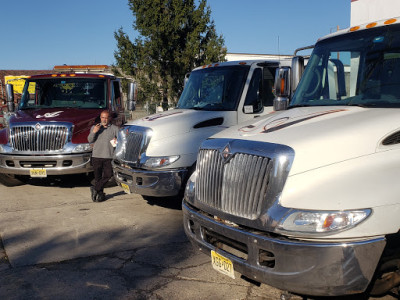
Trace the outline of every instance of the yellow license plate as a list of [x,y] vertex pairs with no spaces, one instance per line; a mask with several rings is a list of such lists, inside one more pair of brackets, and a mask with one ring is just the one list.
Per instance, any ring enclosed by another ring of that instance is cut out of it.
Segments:
[[121,183],[121,186],[124,192],[128,194],[132,193],[130,191],[130,190],[129,186],[127,184]]
[[46,169],[30,169],[30,176],[33,177],[47,177],[47,174]]
[[219,254],[212,250],[211,251],[211,262],[214,269],[234,279],[235,279],[234,272],[233,263],[227,258]]

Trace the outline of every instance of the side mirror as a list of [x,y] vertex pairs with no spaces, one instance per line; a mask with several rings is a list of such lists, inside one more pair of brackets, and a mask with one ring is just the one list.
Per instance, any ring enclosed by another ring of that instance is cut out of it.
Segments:
[[8,112],[14,112],[15,108],[14,99],[13,85],[11,84],[6,84],[6,96],[7,106]]
[[291,91],[292,95],[293,95],[296,89],[304,71],[304,57],[300,56],[294,56],[292,59],[292,66],[291,64],[292,72],[292,78]]
[[184,87],[185,87],[189,79],[190,73],[186,73],[184,79]]
[[281,67],[276,70],[274,89],[275,89],[275,98],[273,102],[274,110],[277,111],[282,110],[286,110],[288,106],[291,93],[290,74],[291,69],[288,67]]
[[137,93],[137,85],[135,82],[131,82],[128,87],[127,104],[127,108],[129,111],[133,111],[136,109]]

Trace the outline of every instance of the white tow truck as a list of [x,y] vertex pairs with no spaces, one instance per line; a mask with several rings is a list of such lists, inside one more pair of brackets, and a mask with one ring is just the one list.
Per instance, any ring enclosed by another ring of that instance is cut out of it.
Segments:
[[211,261],[214,268],[232,277],[242,276],[294,293],[317,296],[333,296],[363,293],[382,295],[400,283],[400,134],[400,16],[354,26],[331,34],[318,40],[291,101],[278,93],[275,107],[283,110],[222,131],[203,142],[200,148],[195,171],[188,181],[183,202],[184,226],[187,236],[195,246],[212,257]]
[[[120,131],[113,164],[114,176],[118,184],[128,193],[132,192],[145,196],[161,197],[178,195],[182,191],[189,176],[195,168],[198,149],[201,142],[208,137],[231,126],[271,113],[274,98],[273,89],[276,69],[284,66],[288,67],[291,62],[290,58],[285,60],[256,60],[223,62],[211,64],[194,69],[190,74],[176,108],[129,122]],[[131,87],[128,98],[132,100],[135,88]],[[131,110],[134,106],[130,104]]]

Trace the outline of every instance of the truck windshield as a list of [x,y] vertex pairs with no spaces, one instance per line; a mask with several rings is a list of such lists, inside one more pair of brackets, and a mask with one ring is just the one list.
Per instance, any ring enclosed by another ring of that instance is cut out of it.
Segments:
[[28,79],[25,84],[19,108],[24,109],[49,108],[106,108],[106,95],[107,91],[106,86],[106,80],[102,79],[90,78],[41,78],[39,79]]
[[366,107],[400,107],[400,24],[358,31],[323,40],[317,44],[311,56],[301,80],[289,107],[304,106],[339,105],[352,105]]
[[194,71],[190,75],[189,79],[179,100],[177,108],[209,110],[209,111],[216,110],[232,111],[236,110],[239,102],[241,93],[247,77],[250,66],[226,66],[224,67],[212,67]]

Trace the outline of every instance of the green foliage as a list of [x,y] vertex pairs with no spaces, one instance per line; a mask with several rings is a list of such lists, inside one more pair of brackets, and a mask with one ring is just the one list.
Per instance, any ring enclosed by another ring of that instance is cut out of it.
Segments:
[[[118,67],[125,75],[133,77],[139,85],[139,101],[146,101],[167,104],[168,100],[176,102],[183,88],[184,75],[194,68],[202,65],[224,60],[226,53],[223,37],[217,35],[214,22],[210,17],[211,11],[205,0],[129,0],[129,5],[134,17],[133,27],[140,35],[132,42],[122,28],[114,33],[117,43],[117,49],[114,54]],[[198,3],[197,7],[194,2]]]

